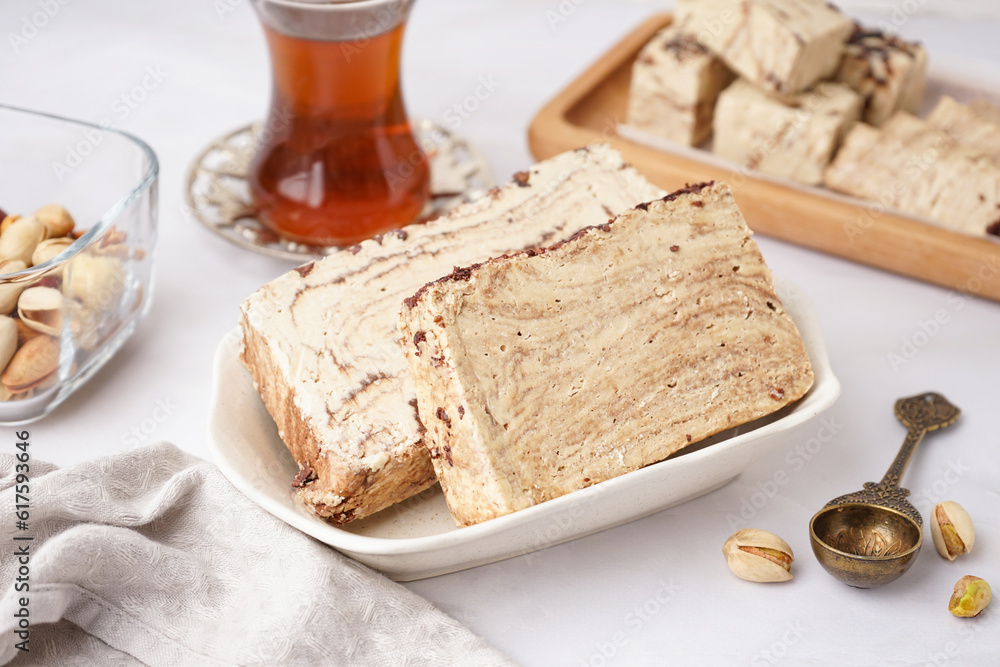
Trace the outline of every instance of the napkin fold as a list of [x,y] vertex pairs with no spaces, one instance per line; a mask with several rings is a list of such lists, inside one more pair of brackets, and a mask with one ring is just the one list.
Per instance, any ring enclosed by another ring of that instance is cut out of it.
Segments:
[[[25,490],[14,455],[0,456],[0,664],[91,665],[512,665],[508,659],[419,596],[271,516],[240,494],[215,466],[166,443],[82,463],[65,469],[31,459]],[[27,503],[27,520],[19,528],[14,506]],[[18,635],[25,612],[30,620],[27,634]],[[16,647],[27,637],[27,653]]]

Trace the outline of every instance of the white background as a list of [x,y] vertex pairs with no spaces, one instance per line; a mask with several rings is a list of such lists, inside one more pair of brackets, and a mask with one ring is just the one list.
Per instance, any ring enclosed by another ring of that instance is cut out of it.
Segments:
[[[1000,305],[908,280],[765,238],[758,240],[773,270],[806,290],[820,314],[843,395],[824,423],[809,424],[721,491],[633,524],[520,558],[409,585],[525,665],[767,664],[993,664],[1000,650],[996,608],[971,622],[950,617],[945,608],[954,581],[969,572],[1000,583],[1000,443],[996,417],[1000,403]],[[242,250],[208,233],[181,212],[186,167],[209,141],[264,115],[269,93],[268,61],[260,29],[246,0],[174,0],[170,2],[6,0],[0,6],[0,102],[98,122],[106,118],[149,142],[160,157],[160,235],[154,308],[130,342],[89,384],[31,431],[35,457],[65,465],[162,439],[207,457],[205,434],[215,344],[236,324],[239,301],[291,265]],[[532,162],[526,146],[526,126],[540,106],[636,24],[670,3],[639,0],[419,0],[410,24],[405,55],[405,86],[411,115],[437,119],[474,92],[481,76],[498,81],[497,91],[457,128],[483,150],[502,179]],[[859,592],[828,578],[808,551],[807,520],[827,500],[881,477],[904,436],[891,411],[894,399],[931,389],[943,392],[965,411],[960,424],[925,441],[904,480],[924,514],[932,501],[954,499],[966,506],[979,526],[974,554],[954,564],[940,560],[929,543],[905,578],[882,589]],[[922,40],[934,59],[971,59],[980,75],[1000,67],[1000,16],[996,2],[899,1],[858,4],[885,9],[868,20],[888,21],[907,37]],[[753,585],[734,578],[719,552],[742,509],[750,525],[778,532],[796,550],[795,580],[785,585]],[[151,66],[166,76],[123,118],[115,102],[139,84]],[[52,15],[16,50],[10,43],[46,6]],[[0,429],[0,448],[14,443],[13,429]],[[911,347],[914,353],[894,367],[888,360]],[[946,322],[928,333],[941,310]]]

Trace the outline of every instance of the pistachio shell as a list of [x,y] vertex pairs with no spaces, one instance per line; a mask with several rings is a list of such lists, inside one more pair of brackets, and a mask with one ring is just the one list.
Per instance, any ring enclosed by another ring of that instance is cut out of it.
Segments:
[[0,222],[0,235],[12,224],[17,221],[21,219],[22,216],[15,214],[4,216],[4,218]]
[[988,583],[980,577],[967,575],[957,582],[949,602],[949,610],[954,616],[969,618],[977,616],[984,610],[991,600],[991,589]]
[[52,287],[36,286],[23,291],[18,301],[18,314],[21,320],[29,327],[41,333],[53,336],[58,336],[62,330],[63,324],[64,297],[60,291]]
[[110,257],[102,257],[89,254],[77,255],[68,265],[63,276],[63,293],[68,297],[79,300],[82,304],[98,312],[105,312],[113,309],[117,306],[125,287],[126,277],[122,263],[117,259]]
[[[27,283],[21,282],[0,281],[0,314],[6,315],[11,313],[15,308],[21,293],[24,289]],[[0,275],[21,271],[27,268],[26,263],[20,260],[9,260],[0,262]]]
[[0,236],[0,260],[22,260],[26,265],[31,261],[31,257],[37,245],[46,238],[47,230],[44,224],[36,219],[30,217],[21,219],[10,225]]
[[0,369],[5,368],[15,353],[18,346],[18,334],[16,321],[12,318],[3,315],[0,319]]
[[789,570],[794,557],[791,547],[786,542],[776,535],[767,531],[756,529],[743,529],[733,534],[723,546],[723,553],[731,570],[739,577],[749,581],[760,582],[769,582],[786,581],[793,578]]
[[31,328],[20,319],[19,318],[15,320],[17,328],[19,346],[22,345],[29,340],[43,334]]
[[0,276],[11,274],[21,271],[27,268],[27,264],[25,262],[18,260],[0,260]]
[[936,504],[930,518],[930,526],[933,541],[938,552],[944,557],[952,561],[958,556],[968,553],[972,550],[975,540],[975,532],[973,523],[967,511],[959,504],[953,501],[947,501]]
[[54,339],[48,336],[39,336],[28,341],[18,349],[4,371],[0,379],[5,388],[12,393],[19,393],[33,388],[45,382],[51,375],[57,371],[59,363],[59,345]]
[[38,244],[35,249],[32,255],[31,260],[32,265],[36,266],[56,257],[67,248],[74,243],[74,239],[64,236],[60,237],[50,238]]
[[101,238],[98,245],[102,248],[123,243],[127,240],[127,234],[123,231],[116,228],[112,228]]
[[63,237],[71,233],[75,225],[73,218],[63,206],[53,203],[44,206],[37,210],[32,216],[42,222],[48,230],[48,238]]
[[101,245],[97,246],[93,249],[93,253],[97,255],[116,258],[120,260],[127,260],[132,254],[132,250],[127,244],[121,243],[116,243],[109,245]]

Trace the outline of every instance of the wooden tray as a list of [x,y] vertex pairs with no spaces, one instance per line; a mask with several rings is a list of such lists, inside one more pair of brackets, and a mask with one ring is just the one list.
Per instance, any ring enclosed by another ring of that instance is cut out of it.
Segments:
[[610,143],[656,185],[671,192],[689,183],[713,180],[729,183],[750,227],[757,232],[831,254],[966,293],[1000,301],[1000,243],[987,237],[979,238],[946,229],[894,211],[881,210],[872,204],[816,188],[807,188],[713,164],[699,158],[693,150],[687,155],[672,154],[619,136],[618,125],[624,122],[632,63],[640,49],[663,27],[671,22],[671,14],[657,14],[640,25],[548,103],[534,118],[529,129],[529,146],[538,160],[597,141]]

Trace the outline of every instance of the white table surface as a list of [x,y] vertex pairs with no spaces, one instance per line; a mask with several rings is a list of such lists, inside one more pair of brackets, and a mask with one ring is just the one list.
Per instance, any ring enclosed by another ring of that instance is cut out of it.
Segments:
[[[707,496],[632,524],[536,553],[459,573],[407,584],[524,665],[787,664],[998,664],[1000,607],[974,620],[953,619],[945,607],[955,580],[970,572],[1000,584],[1000,438],[995,418],[1000,410],[1000,305],[759,237],[760,246],[774,271],[800,285],[818,308],[843,396],[825,418],[799,429],[784,448],[761,460],[731,484]],[[160,158],[160,230],[154,307],[131,341],[84,389],[32,429],[33,456],[65,465],[163,439],[204,457],[212,355],[218,342],[236,323],[238,302],[291,265],[231,246],[182,214],[182,189],[188,163],[210,140],[265,114],[269,91],[268,63],[261,33],[247,0],[178,0],[152,3],[121,0],[5,0],[0,6],[0,102],[98,122],[106,118],[149,142]],[[458,129],[484,151],[501,178],[530,164],[525,130],[534,112],[577,73],[648,15],[671,4],[646,0],[420,0],[410,23],[405,54],[405,84],[410,114],[438,119],[475,90],[481,76],[495,80],[497,89]],[[809,550],[807,520],[826,500],[881,477],[905,434],[891,413],[894,399],[928,390],[941,391],[965,411],[958,425],[925,441],[904,479],[924,517],[933,502],[949,498],[964,504],[978,524],[975,552],[952,564],[938,557],[929,541],[909,573],[897,583],[869,592],[847,588],[823,572]],[[869,18],[888,22],[943,57],[963,57],[1000,68],[1000,19],[993,3],[907,0]],[[786,585],[755,585],[734,578],[719,552],[729,533],[746,524],[783,535],[796,551],[795,579]],[[163,79],[123,118],[115,101],[141,82],[150,67]],[[51,15],[17,51],[9,39],[47,7]],[[13,429],[2,429],[0,447],[13,447]],[[995,266],[986,279],[1000,280]]]

